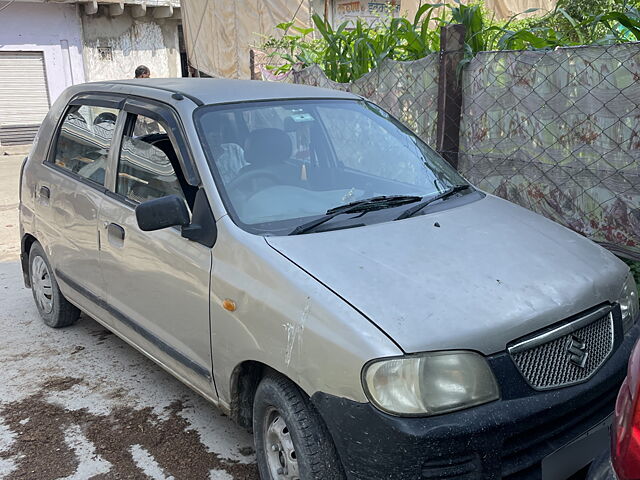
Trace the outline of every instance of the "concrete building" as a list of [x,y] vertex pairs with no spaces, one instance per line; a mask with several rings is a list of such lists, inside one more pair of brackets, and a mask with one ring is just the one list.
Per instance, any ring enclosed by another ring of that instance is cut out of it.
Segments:
[[182,76],[181,54],[179,46],[180,8],[179,0],[93,0],[87,1],[67,0],[52,2],[16,0],[0,1],[0,145],[30,143],[49,107],[66,87],[87,81],[132,78],[136,67],[141,64],[148,66],[154,77],[173,77]]

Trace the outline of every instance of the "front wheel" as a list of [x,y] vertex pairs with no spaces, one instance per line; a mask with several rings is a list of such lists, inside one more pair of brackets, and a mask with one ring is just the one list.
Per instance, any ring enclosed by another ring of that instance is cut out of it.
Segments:
[[69,302],[61,293],[47,258],[41,245],[36,241],[30,249],[29,258],[29,270],[32,293],[39,312],[45,324],[53,328],[59,328],[71,325],[77,320],[80,314],[80,310]]
[[299,389],[287,379],[277,374],[269,374],[259,384],[254,398],[253,417],[253,428],[255,440],[257,460],[261,480],[343,480],[345,476],[334,445],[325,424],[308,399]]

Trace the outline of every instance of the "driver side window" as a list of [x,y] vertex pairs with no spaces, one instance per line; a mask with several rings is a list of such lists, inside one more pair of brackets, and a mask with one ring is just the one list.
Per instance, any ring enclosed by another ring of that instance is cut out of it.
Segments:
[[136,203],[140,203],[170,195],[177,195],[186,200],[176,169],[178,167],[177,156],[170,139],[162,125],[152,119],[139,115],[131,115],[123,138],[118,165],[116,192]]

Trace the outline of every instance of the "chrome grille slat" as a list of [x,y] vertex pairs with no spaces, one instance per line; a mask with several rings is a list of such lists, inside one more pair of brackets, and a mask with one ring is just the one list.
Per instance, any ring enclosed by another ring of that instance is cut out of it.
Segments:
[[[548,333],[545,337],[546,343],[537,342],[535,338],[521,343],[516,347],[508,349],[511,357],[526,381],[535,389],[543,390],[561,387],[579,383],[588,379],[597,371],[612,353],[614,345],[614,323],[612,314],[609,310],[605,315],[583,326],[582,318],[576,321],[577,329],[563,329],[556,338],[549,338]],[[572,350],[578,353],[576,361],[582,359],[584,363],[584,368],[571,361],[572,355],[569,346],[578,346]],[[586,352],[586,359],[582,356]]]

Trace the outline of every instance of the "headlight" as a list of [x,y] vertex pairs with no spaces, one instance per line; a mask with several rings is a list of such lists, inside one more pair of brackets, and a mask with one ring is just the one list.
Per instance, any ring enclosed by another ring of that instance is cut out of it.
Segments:
[[625,282],[618,301],[621,307],[623,330],[626,333],[632,326],[638,314],[639,308],[637,287],[633,276],[630,271],[625,281]]
[[485,359],[479,354],[468,351],[442,351],[374,361],[365,366],[363,377],[366,392],[371,402],[382,410],[392,414],[416,416],[423,415],[434,415],[462,409],[499,399],[499,390],[494,376]]

